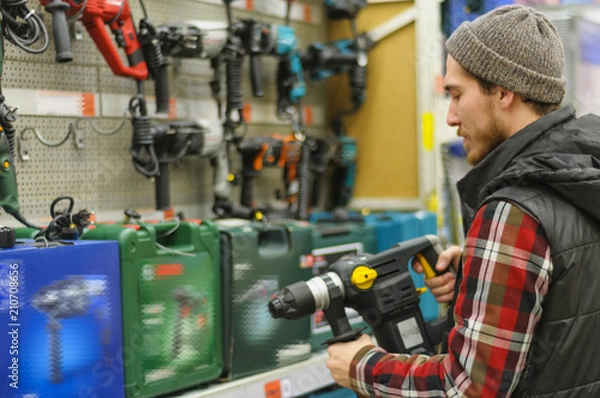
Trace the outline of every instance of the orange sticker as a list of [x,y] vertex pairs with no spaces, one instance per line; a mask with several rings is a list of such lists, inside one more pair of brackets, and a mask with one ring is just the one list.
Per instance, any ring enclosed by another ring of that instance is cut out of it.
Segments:
[[165,220],[169,220],[174,218],[175,214],[175,211],[173,207],[169,207],[171,208],[164,210],[163,215]]
[[309,126],[314,124],[314,111],[312,106],[306,106],[302,109],[304,109],[304,124]]
[[265,384],[264,388],[265,394],[265,398],[282,398],[280,380],[275,380]]
[[95,116],[95,97],[93,93],[83,93],[81,97],[82,107],[82,116]]
[[308,5],[304,5],[304,22],[308,23],[312,22],[312,7]]
[[182,264],[158,264],[155,271],[155,275],[159,277],[172,276],[182,275],[184,272],[184,268]]
[[168,116],[166,116],[170,119],[174,119],[177,118],[177,100],[174,98],[169,98],[169,105]]
[[252,107],[250,103],[245,103],[242,112],[242,116],[246,122],[246,123],[250,123],[252,119],[251,114],[252,116]]
[[246,0],[246,9],[250,11],[253,11],[254,9],[254,1],[252,0]]

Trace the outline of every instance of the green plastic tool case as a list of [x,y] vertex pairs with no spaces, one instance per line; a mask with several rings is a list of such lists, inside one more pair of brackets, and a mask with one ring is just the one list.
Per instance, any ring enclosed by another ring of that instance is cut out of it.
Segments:
[[[348,254],[377,253],[377,245],[375,228],[371,225],[352,223],[334,223],[313,223],[312,270],[313,277],[327,271],[328,267],[341,257]],[[334,337],[322,311],[318,311],[311,318],[311,328],[312,332],[311,343],[313,351],[325,349],[324,341]],[[346,313],[353,328],[366,328],[365,332],[370,333],[368,326],[357,312],[351,309],[346,309]]]
[[215,220],[221,233],[221,263],[223,268],[225,367],[224,377],[230,380],[262,372],[307,359],[311,355],[310,334],[310,319],[306,317],[298,320],[274,319],[269,315],[268,304],[271,298],[284,287],[300,280],[308,280],[311,276],[311,269],[307,268],[306,259],[311,251],[311,228],[307,223],[291,221],[271,222],[261,223],[238,219]]
[[115,240],[119,242],[121,267],[123,328],[123,356],[125,367],[126,397],[152,397],[208,382],[219,377],[223,369],[221,270],[219,262],[219,232],[212,222],[188,222],[170,221],[153,224],[100,224],[84,233],[82,238],[93,240]]

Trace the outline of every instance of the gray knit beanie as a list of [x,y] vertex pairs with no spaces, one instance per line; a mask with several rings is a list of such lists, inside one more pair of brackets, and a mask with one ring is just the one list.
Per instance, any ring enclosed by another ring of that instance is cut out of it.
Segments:
[[462,67],[473,75],[521,95],[525,98],[545,103],[556,104],[561,102],[565,93],[566,80],[563,76],[564,62],[564,49],[555,27],[543,14],[531,8],[518,5],[510,5],[497,8],[479,17],[471,22],[463,22],[446,42],[446,50]]

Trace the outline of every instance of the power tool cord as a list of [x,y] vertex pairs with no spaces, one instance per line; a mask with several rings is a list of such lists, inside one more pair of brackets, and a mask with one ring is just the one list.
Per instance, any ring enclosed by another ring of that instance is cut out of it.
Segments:
[[[59,196],[51,202],[50,211],[52,220],[47,227],[36,234],[34,240],[43,237],[49,241],[64,239],[77,239],[83,231],[83,228],[91,224],[89,220],[91,213],[85,209],[73,214],[74,200],[71,196]],[[60,202],[65,200],[69,202],[68,208],[63,212],[56,212],[56,205]]]
[[[30,10],[27,6],[27,0],[3,0],[0,4],[0,11],[3,17],[3,34],[9,41],[27,52],[34,54],[38,54],[44,52],[47,48],[49,44],[49,34],[41,18],[35,12],[35,10]],[[41,39],[43,45],[39,48],[32,48],[33,45]]]
[[132,157],[133,164],[137,171],[147,177],[151,177],[156,176],[159,172],[159,162],[154,147],[154,141],[152,133],[152,127],[150,118],[147,114],[146,102],[143,96],[139,94],[130,99],[129,110],[131,114],[133,131],[132,144],[129,151]]

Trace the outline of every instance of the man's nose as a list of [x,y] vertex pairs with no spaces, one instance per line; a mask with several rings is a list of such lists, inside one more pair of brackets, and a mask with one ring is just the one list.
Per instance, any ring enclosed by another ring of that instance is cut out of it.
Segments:
[[446,119],[446,123],[450,126],[458,126],[459,122],[458,116],[456,111],[455,110],[455,106],[451,103],[449,106]]

